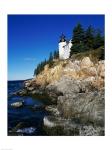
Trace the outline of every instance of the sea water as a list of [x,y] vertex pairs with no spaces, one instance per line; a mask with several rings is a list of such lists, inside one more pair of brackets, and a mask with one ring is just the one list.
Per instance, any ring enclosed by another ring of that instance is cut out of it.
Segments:
[[[33,98],[28,96],[18,96],[15,94],[14,93],[23,88],[24,84],[24,81],[8,81],[8,135],[46,135],[46,134],[43,129],[43,120],[44,116],[48,115],[47,111],[44,110],[46,109],[36,109],[38,110],[32,109],[36,106],[39,106],[44,105],[44,101],[37,98]],[[15,108],[10,105],[13,103],[18,102],[20,101],[24,101],[24,106],[19,108]]]

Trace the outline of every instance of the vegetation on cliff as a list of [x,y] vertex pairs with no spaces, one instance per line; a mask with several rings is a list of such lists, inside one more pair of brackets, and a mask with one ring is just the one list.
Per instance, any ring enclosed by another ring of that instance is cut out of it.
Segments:
[[50,68],[53,64],[53,60],[56,59],[60,58],[59,57],[59,52],[58,51],[54,51],[53,55],[52,52],[50,53],[49,58],[47,61],[46,59],[38,64],[34,71],[34,76],[36,76],[41,72],[44,70],[45,65],[47,65],[48,64]]
[[98,28],[97,30],[92,27],[91,24],[85,31],[82,25],[80,24],[79,24],[75,27],[74,27],[73,31],[72,42],[71,53],[70,55],[72,56],[74,54],[87,51],[91,51],[91,50],[99,48],[99,47],[104,46],[104,37],[101,31]]
[[82,52],[75,54],[74,53],[71,57],[71,59],[76,60],[74,59],[78,60],[81,60],[85,57],[89,57],[91,61],[94,61],[92,62],[96,63],[100,60],[104,60],[105,58],[105,53],[104,46],[102,46],[96,49],[93,49],[88,51]]
[[[104,37],[100,30],[98,30],[94,29],[91,25],[85,30],[81,24],[77,24],[77,26],[73,28],[72,44],[71,51],[70,55],[72,59],[78,59],[80,60],[84,58],[82,57],[88,57],[94,62],[101,60],[104,60]],[[38,64],[34,71],[34,76],[36,76],[43,71],[46,65],[50,68],[56,65],[55,60],[59,58],[59,53],[58,51],[54,51],[54,54],[50,53],[49,58],[47,61],[46,59]]]

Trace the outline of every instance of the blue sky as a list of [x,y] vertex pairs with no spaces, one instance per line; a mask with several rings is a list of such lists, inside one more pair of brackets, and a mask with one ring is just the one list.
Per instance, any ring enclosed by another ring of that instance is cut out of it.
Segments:
[[8,15],[8,80],[21,80],[31,78],[33,77],[33,73],[35,68],[39,62],[40,62],[46,58],[46,60],[49,56],[49,53],[53,51],[58,49],[58,45],[59,37],[61,35],[62,31],[68,39],[71,39],[74,26],[78,24],[76,23],[80,23],[82,24],[84,28],[86,28],[90,25],[91,25],[95,28],[100,28],[103,32],[104,28],[104,16],[102,15]]

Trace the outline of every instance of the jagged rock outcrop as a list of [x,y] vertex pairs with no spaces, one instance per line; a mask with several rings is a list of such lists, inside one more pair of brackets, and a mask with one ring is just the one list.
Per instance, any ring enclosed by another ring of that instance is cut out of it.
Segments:
[[31,80],[27,80],[25,83],[25,88],[30,91],[32,91],[35,89],[42,89],[42,90],[48,86],[51,86],[56,84],[62,84],[60,83],[62,79],[67,80],[69,79],[70,80],[68,81],[77,79],[77,82],[90,82],[92,86],[99,89],[100,88],[104,87],[104,79],[105,73],[104,75],[105,69],[104,60],[97,62],[99,63],[94,64],[89,58],[90,57],[84,57],[83,59],[79,61],[80,60],[75,60],[75,61],[68,59],[70,60],[66,60],[58,62],[53,68],[49,68],[48,65],[46,65],[43,71],[35,78]]
[[100,136],[104,135],[104,128],[101,126],[96,126],[92,124],[89,123],[87,124],[80,123],[78,120],[65,119],[60,117],[46,116],[44,119],[44,126],[45,130],[48,135],[64,135],[71,136],[69,135],[75,136],[73,135],[78,136],[97,136],[101,135]]
[[89,57],[84,57],[80,64],[81,68],[83,69],[84,68],[88,68],[93,66],[93,62],[91,61]]
[[[52,102],[55,102],[55,106],[50,105],[52,106],[45,108],[50,112],[51,116],[46,116],[44,119],[44,126],[47,131],[49,134],[56,134],[56,136],[60,128],[60,134],[73,135],[103,135],[104,133],[104,85],[105,71],[105,67],[104,60],[100,61],[98,61],[95,63],[91,61],[89,57],[85,57],[81,60],[75,60],[71,59],[62,61],[57,61],[57,65],[56,63],[51,69],[47,64],[45,67],[43,71],[34,79],[25,82],[25,88],[23,94],[26,90],[26,93],[31,95],[36,94],[46,95],[50,97]],[[80,120],[79,121],[78,125],[76,120]],[[53,132],[51,133],[51,127]]]
[[104,123],[104,91],[102,90],[98,92],[97,91],[85,93],[79,93],[72,95],[74,94],[67,95],[67,94],[64,96],[60,96],[58,99],[58,104],[57,106],[59,111],[64,118],[75,118],[80,119],[80,121],[84,123],[89,122],[95,123],[103,125]]

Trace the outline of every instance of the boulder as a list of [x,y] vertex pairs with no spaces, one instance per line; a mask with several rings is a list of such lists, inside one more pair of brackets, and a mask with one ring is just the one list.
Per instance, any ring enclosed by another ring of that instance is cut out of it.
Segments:
[[44,110],[45,109],[45,105],[39,105],[36,104],[30,108],[33,110],[36,111]]
[[68,64],[65,66],[63,71],[65,72],[72,71],[79,71],[80,69],[80,61],[76,60],[72,62],[72,61],[69,60]]
[[80,93],[69,95],[61,96],[58,98],[58,102],[57,106],[59,111],[61,115],[62,116],[66,118],[78,118],[83,123],[90,122],[97,123],[103,125],[104,125],[104,90],[102,90],[100,91],[84,93]]
[[60,136],[58,135],[74,136],[99,136],[104,135],[104,127],[96,126],[92,124],[80,124],[77,120],[73,120],[73,121],[69,119],[69,120],[57,117],[50,116],[46,116],[43,121],[44,123],[44,129],[47,135],[55,135],[56,137],[56,135]]
[[84,68],[82,69],[83,73],[87,76],[96,76],[97,75],[97,71],[95,67],[87,67],[89,68]]
[[62,96],[68,94],[74,95],[76,93],[82,93],[91,91],[95,90],[91,83],[93,83],[91,82],[95,80],[95,78],[93,77],[89,77],[85,79],[82,80],[78,79],[80,80],[72,78],[71,77],[63,76],[61,79],[56,82],[52,83],[54,84],[49,84],[46,88],[47,91],[49,91],[49,93],[55,93],[57,97],[60,96]]
[[56,105],[49,105],[45,107],[46,108],[44,109],[50,113],[55,116],[59,116],[60,114],[58,110]]
[[91,61],[89,57],[84,57],[81,62],[80,65],[82,69],[85,68],[92,67],[93,66],[93,62]]
[[16,95],[23,96],[27,95],[28,91],[25,89],[23,89],[18,91],[14,94]]
[[23,106],[24,106],[24,101],[18,101],[20,102],[15,102],[10,105],[15,108],[19,108]]
[[104,78],[105,74],[105,66],[103,61],[99,62],[99,64],[97,70],[99,76],[103,78]]

